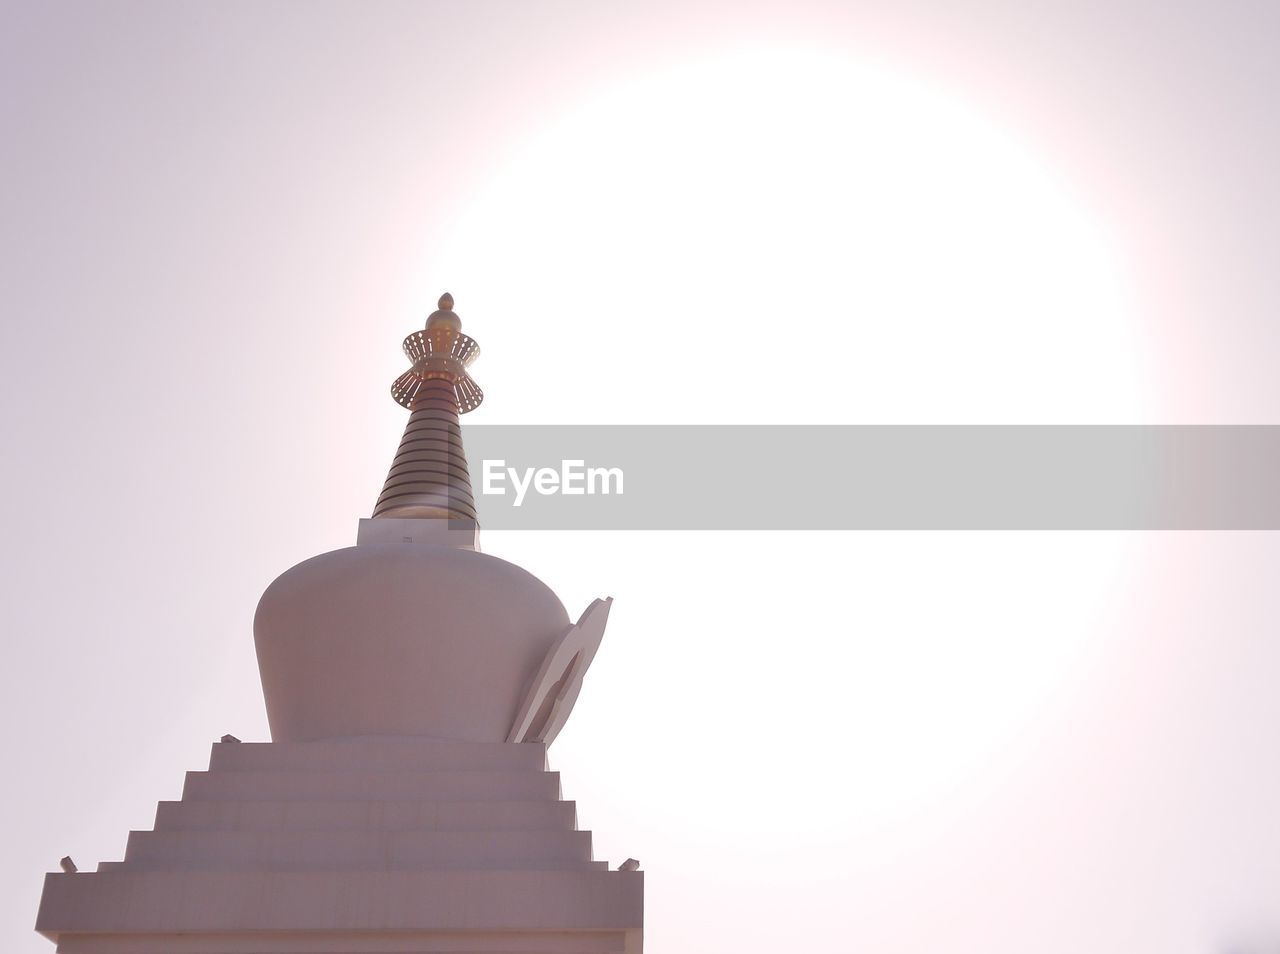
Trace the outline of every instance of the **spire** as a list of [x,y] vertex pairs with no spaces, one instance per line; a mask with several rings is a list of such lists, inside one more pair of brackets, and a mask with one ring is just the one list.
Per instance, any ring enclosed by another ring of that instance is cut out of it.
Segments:
[[459,426],[459,414],[476,409],[484,395],[465,370],[479,354],[479,344],[461,332],[461,322],[453,310],[453,297],[446,292],[439,300],[439,308],[429,316],[425,328],[404,338],[403,349],[413,366],[397,378],[390,389],[394,399],[412,412],[373,514],[374,518],[439,518],[476,521],[476,510]]

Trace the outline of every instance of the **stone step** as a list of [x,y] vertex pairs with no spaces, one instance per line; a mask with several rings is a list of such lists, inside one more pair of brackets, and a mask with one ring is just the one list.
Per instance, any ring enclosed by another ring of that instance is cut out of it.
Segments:
[[215,861],[202,860],[177,867],[165,863],[112,861],[97,862],[95,872],[167,872],[174,874],[189,872],[225,872],[245,875],[275,873],[325,872],[343,871],[352,872],[380,871],[391,872],[454,871],[458,872],[479,871],[537,871],[550,872],[573,871],[609,871],[609,866],[607,861],[571,862],[513,863],[477,865],[465,864],[444,864],[393,866],[316,865],[246,866]]
[[[365,932],[384,938],[400,932],[500,932],[634,931],[633,950],[639,951],[639,933],[643,920],[643,873],[599,870],[549,871],[324,871],[320,872],[148,871],[109,870],[101,872],[47,873],[36,929],[55,941],[90,935],[181,936],[254,934],[261,950],[287,950],[287,946],[269,946],[270,938],[286,938],[305,951],[306,939],[289,938],[286,932],[323,932],[327,936]],[[163,951],[190,950],[180,936]],[[123,936],[116,951],[139,950]],[[401,945],[400,951],[432,949],[428,945]],[[334,950],[366,950],[370,947],[330,947]]]
[[591,861],[591,832],[581,831],[336,831],[249,832],[131,831],[121,869],[128,870],[206,870],[221,869],[262,871],[375,869],[396,870],[469,869],[538,870],[585,868]]
[[418,771],[494,770],[517,771],[543,771],[546,767],[546,748],[544,744],[470,743],[406,738],[398,739],[344,740],[297,743],[214,743],[211,748],[210,771],[271,770],[362,771],[377,770]]
[[364,830],[387,831],[420,830],[572,830],[576,828],[576,803],[571,801],[490,801],[364,800],[323,800],[163,801],[158,804],[154,828],[158,831],[231,831]]
[[392,800],[497,800],[501,801],[556,800],[560,799],[560,778],[557,772],[452,771],[448,772],[334,772],[245,770],[222,772],[187,772],[183,800]]

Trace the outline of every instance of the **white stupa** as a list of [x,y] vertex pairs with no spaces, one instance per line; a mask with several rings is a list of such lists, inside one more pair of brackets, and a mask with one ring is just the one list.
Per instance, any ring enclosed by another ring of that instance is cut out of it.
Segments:
[[393,384],[392,395],[412,413],[372,518],[360,521],[356,546],[322,554],[287,570],[262,594],[254,630],[272,743],[215,742],[208,772],[188,772],[181,801],[159,803],[154,830],[130,832],[124,860],[47,875],[36,927],[64,954],[439,954],[641,952],[644,873],[593,860],[590,833],[577,830],[574,803],[562,801],[558,774],[547,770],[546,749],[568,716],[604,630],[610,601],[596,600],[574,625],[553,591],[521,568],[478,551],[476,514],[457,417],[483,400],[465,368],[479,355],[444,295],[424,329],[403,342],[413,366]]

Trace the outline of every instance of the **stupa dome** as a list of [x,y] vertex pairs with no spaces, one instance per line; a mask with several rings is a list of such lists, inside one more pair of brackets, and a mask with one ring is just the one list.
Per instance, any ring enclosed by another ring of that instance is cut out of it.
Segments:
[[253,629],[272,738],[278,742],[373,736],[413,736],[476,742],[505,742],[518,706],[548,651],[570,626],[566,610],[552,591],[532,574],[506,561],[471,550],[447,546],[384,544],[345,548],[314,557],[285,572],[268,587],[258,605]]

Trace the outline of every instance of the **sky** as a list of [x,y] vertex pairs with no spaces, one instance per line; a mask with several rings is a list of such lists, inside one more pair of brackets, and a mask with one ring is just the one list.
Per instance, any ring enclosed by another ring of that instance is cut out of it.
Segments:
[[[223,734],[268,739],[250,631],[256,599],[275,576],[309,556],[354,543],[357,519],[370,513],[405,421],[386,390],[405,365],[399,346],[447,290],[483,354],[471,370],[487,394],[477,423],[1280,423],[1278,285],[1280,10],[1266,3],[366,3],[5,3],[0,8],[0,402],[7,451],[2,490],[6,756],[3,949],[49,951],[32,929],[43,874],[68,853],[84,868],[115,858]],[[535,572],[576,616],[596,596],[615,596],[607,635],[551,759],[603,859],[639,858],[646,871],[646,939],[651,952],[854,950],[1273,952],[1280,946],[1280,773],[1275,754],[1279,542],[1273,533],[763,533],[486,533],[485,550]],[[761,508],[796,506],[805,492],[728,461],[724,481],[759,481]]]

